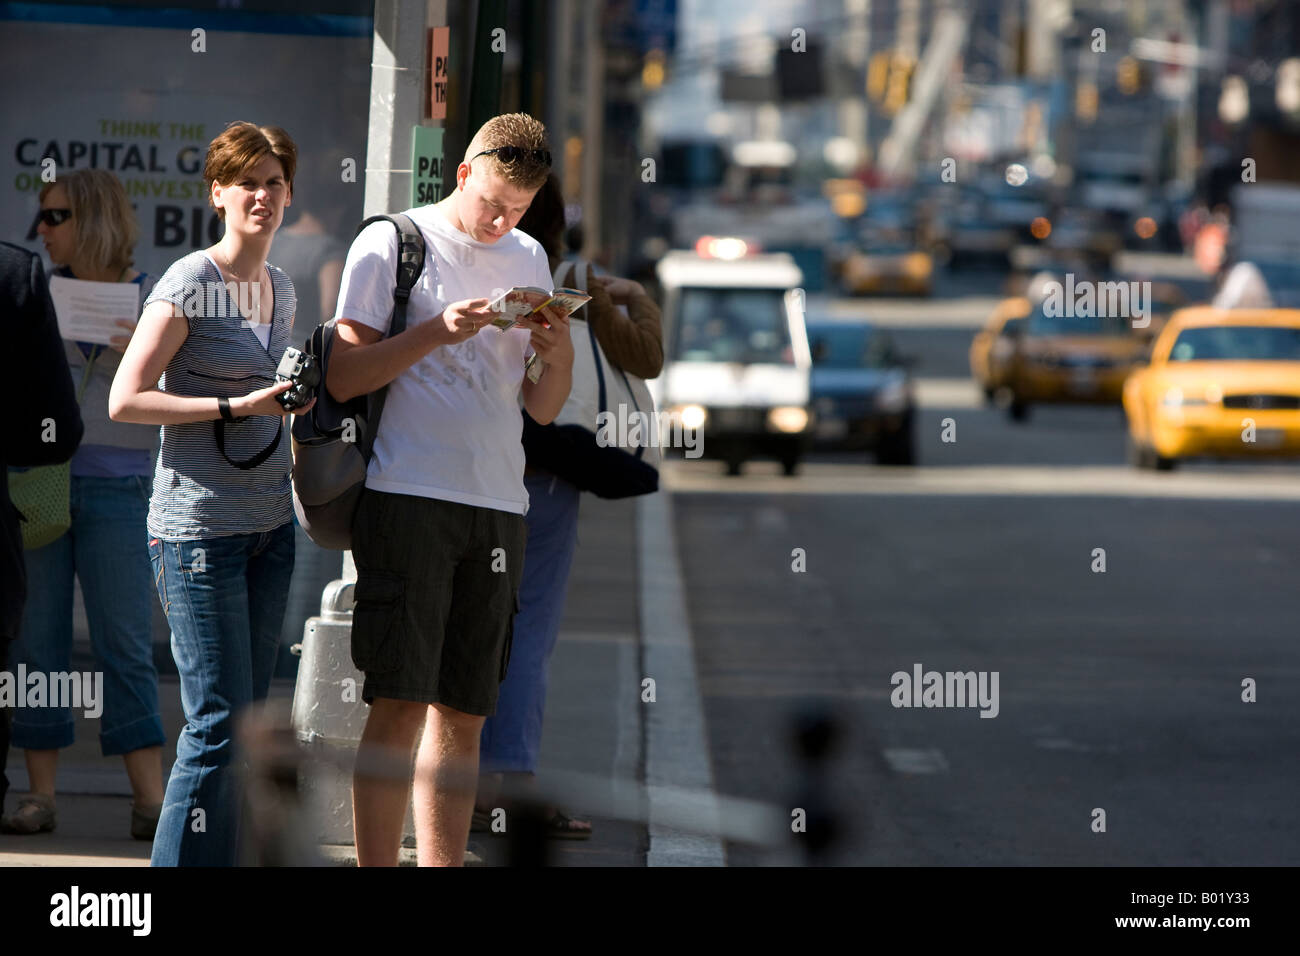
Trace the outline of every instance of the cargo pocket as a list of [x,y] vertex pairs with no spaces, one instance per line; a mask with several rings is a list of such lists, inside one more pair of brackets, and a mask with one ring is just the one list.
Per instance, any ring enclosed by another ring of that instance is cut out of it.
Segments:
[[520,608],[517,594],[513,602],[514,611],[509,620],[506,631],[506,635],[499,672],[499,683],[505,680],[512,651],[515,620]]
[[352,660],[358,669],[367,673],[385,673],[401,667],[405,580],[399,574],[369,573],[359,578],[354,591],[355,603],[351,641]]

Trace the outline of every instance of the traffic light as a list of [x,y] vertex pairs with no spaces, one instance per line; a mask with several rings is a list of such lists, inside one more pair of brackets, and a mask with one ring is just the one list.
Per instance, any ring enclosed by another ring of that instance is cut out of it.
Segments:
[[1131,95],[1137,92],[1140,86],[1141,78],[1140,64],[1133,56],[1124,56],[1117,65],[1117,84],[1121,93],[1125,95]]
[[1077,118],[1090,123],[1096,119],[1099,102],[1098,90],[1096,84],[1086,81],[1082,81],[1077,85],[1075,106]]
[[890,71],[890,64],[892,57],[892,51],[882,50],[872,55],[869,62],[867,84],[867,92],[870,99],[878,103],[882,101],[884,97]]
[[915,68],[915,61],[908,57],[896,55],[892,59],[882,107],[888,115],[893,115],[900,111],[909,99],[911,81]]

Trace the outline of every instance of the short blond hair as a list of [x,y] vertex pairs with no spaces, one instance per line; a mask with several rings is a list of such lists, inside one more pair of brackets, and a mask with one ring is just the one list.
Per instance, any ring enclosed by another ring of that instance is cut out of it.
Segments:
[[55,185],[62,185],[66,191],[74,232],[73,259],[86,262],[93,269],[125,269],[133,263],[133,253],[138,237],[138,227],[135,214],[123,185],[114,173],[99,169],[85,169],[59,174],[56,181],[45,185],[38,194],[42,202]]
[[[280,127],[270,126],[258,126],[250,122],[237,121],[229,124],[209,145],[203,173],[209,204],[213,205],[211,196],[213,182],[225,186],[237,181],[267,156],[272,155],[280,162],[291,195],[297,160],[297,147],[287,132]],[[216,208],[218,215],[224,222],[225,208]]]
[[549,152],[550,148],[545,125],[526,113],[510,113],[496,116],[484,123],[472,139],[465,153],[465,162],[470,165],[475,157],[486,165],[486,169],[512,185],[533,192],[542,186],[550,172],[550,166],[529,155],[513,163],[504,163],[496,155],[478,156],[483,151],[512,146],[531,151],[538,150]]

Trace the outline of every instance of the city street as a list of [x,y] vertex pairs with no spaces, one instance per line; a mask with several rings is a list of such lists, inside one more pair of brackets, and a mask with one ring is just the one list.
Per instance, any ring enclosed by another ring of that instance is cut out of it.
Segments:
[[[916,355],[921,405],[917,469],[876,467],[865,453],[819,453],[793,478],[782,477],[774,463],[751,461],[742,477],[727,479],[716,461],[675,461],[668,471],[716,787],[720,793],[757,798],[793,808],[808,777],[790,741],[794,716],[809,703],[831,707],[841,732],[827,771],[842,835],[834,861],[871,864],[1012,864],[1247,865],[1300,863],[1300,817],[1297,813],[1300,653],[1296,646],[1295,529],[1300,523],[1300,469],[1289,465],[1196,463],[1171,474],[1139,473],[1124,463],[1124,420],[1119,408],[1043,408],[1022,426],[977,403],[964,361],[972,329],[959,329],[961,308],[939,299],[923,304],[872,300],[830,303],[834,310],[895,316],[902,350]],[[997,717],[981,720],[978,708],[903,709],[891,706],[891,674],[923,670],[999,672],[1001,697]],[[763,853],[731,845],[729,864],[762,863]],[[1258,702],[1242,702],[1242,680],[1258,682]],[[956,442],[941,442],[941,419],[956,421]],[[806,552],[806,572],[791,571],[796,547]],[[1094,808],[1105,810],[1105,833],[1093,832]],[[923,310],[935,316],[930,329],[907,315]],[[1096,548],[1105,549],[1105,573],[1092,571]]]

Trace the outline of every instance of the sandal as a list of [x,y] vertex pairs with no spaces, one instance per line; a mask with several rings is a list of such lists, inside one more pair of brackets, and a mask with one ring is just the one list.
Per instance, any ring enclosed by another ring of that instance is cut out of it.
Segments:
[[546,828],[548,837],[554,839],[577,840],[588,840],[592,834],[592,826],[590,820],[570,816],[557,809],[547,822]]
[[34,793],[19,799],[16,811],[0,820],[0,831],[10,834],[31,834],[54,831],[56,823],[54,798],[40,794]]
[[[557,809],[546,822],[546,835],[552,839],[583,840],[589,839],[592,833],[592,826],[590,820],[572,817]],[[492,833],[492,814],[488,811],[473,810],[471,832],[482,833]]]
[[132,837],[139,840],[154,840],[162,808],[162,804],[142,808],[133,803],[131,813],[131,821],[130,832]]

